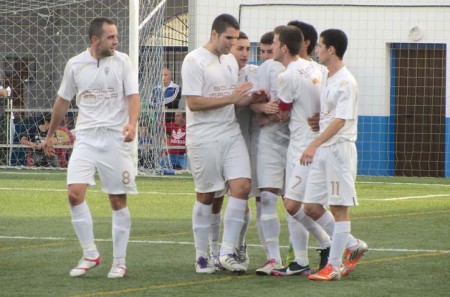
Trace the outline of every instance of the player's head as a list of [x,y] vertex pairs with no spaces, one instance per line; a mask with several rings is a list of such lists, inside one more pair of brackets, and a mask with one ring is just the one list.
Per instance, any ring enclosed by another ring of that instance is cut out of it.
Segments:
[[271,47],[271,46],[273,42],[274,35],[273,30],[262,35],[260,39],[260,54],[263,61],[274,58],[273,57],[273,51]]
[[330,60],[334,56],[341,60],[342,60],[347,48],[348,42],[347,36],[342,30],[336,29],[330,29],[323,31],[320,35],[317,51],[317,55],[319,60],[322,64],[327,65]]
[[115,48],[118,44],[118,33],[117,28],[115,24],[112,20],[105,18],[96,18],[90,24],[88,32],[89,38],[91,42],[91,46],[97,58],[102,58],[114,55]]
[[234,44],[231,49],[231,52],[235,57],[238,63],[239,69],[243,68],[247,65],[250,52],[250,44],[249,40],[247,36],[244,32],[240,31],[239,36],[237,40]]
[[169,86],[172,80],[171,73],[171,71],[166,67],[164,67],[162,72],[163,76],[163,84],[165,87]]
[[301,47],[305,46],[307,51],[307,55],[311,55],[316,47],[318,36],[317,32],[313,26],[309,24],[297,20],[293,20],[288,23],[288,25],[295,26],[299,28],[302,32],[304,37],[304,45]]
[[213,46],[213,49],[216,55],[229,54],[232,46],[238,38],[240,29],[238,21],[232,15],[226,14],[222,14],[217,16],[213,22],[211,30],[211,35],[210,42]]
[[281,62],[285,55],[294,56],[298,55],[300,51],[303,40],[303,36],[301,31],[299,28],[292,26],[279,26],[274,29],[274,38],[272,46],[273,52],[273,59]]

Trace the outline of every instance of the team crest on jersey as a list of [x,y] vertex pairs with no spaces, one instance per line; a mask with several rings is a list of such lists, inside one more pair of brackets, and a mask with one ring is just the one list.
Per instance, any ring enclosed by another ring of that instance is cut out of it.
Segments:
[[110,67],[105,67],[105,71],[104,69],[106,75],[108,75],[110,69],[108,68]]
[[344,87],[348,85],[349,83],[346,81],[342,81],[340,85],[340,87]]
[[313,78],[312,81],[313,84],[315,85],[319,83],[319,80],[317,78]]

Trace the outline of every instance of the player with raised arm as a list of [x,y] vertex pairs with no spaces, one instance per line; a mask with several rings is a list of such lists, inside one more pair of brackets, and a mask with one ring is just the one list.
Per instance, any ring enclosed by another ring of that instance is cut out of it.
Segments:
[[[328,264],[322,269],[308,278],[325,281],[337,280],[351,272],[360,258],[368,249],[367,244],[361,240],[356,239],[350,235],[350,211],[349,207],[358,205],[355,187],[357,160],[356,146],[358,111],[358,88],[356,80],[343,63],[343,58],[348,43],[346,34],[338,29],[329,29],[321,32],[317,50],[318,60],[328,68],[328,74],[322,85],[321,92],[320,133],[303,152],[300,159],[302,165],[311,165],[305,192],[304,209],[306,214],[318,222],[326,212],[324,205],[329,205],[335,220]],[[342,265],[342,257],[345,252],[345,263]]]
[[238,65],[233,55],[229,54],[232,46],[239,36],[239,24],[235,18],[228,14],[221,14],[213,21],[210,38],[207,44],[193,51],[186,56],[182,65],[183,93],[186,97],[187,107],[187,149],[195,184],[196,196],[192,217],[193,229],[196,253],[196,273],[214,273],[215,269],[209,260],[208,245],[208,239],[212,222],[212,205],[217,193],[229,188],[230,197],[224,216],[224,227],[220,251],[219,262],[224,268],[233,272],[241,273],[246,271],[246,267],[237,261],[234,249],[237,240],[243,226],[248,196],[251,187],[250,180],[251,175],[249,155],[235,115],[235,106],[248,106],[255,97],[248,95],[254,85],[249,82],[238,85]]
[[54,155],[55,151],[52,142],[52,138],[59,124],[63,119],[70,105],[71,100],[75,97],[79,111],[75,131],[76,140],[67,170],[68,197],[74,229],[83,250],[83,255],[77,266],[70,271],[70,276],[74,277],[81,276],[100,264],[100,256],[94,240],[93,221],[89,208],[85,200],[86,192],[89,185],[95,185],[94,173],[97,169],[102,185],[102,191],[108,193],[112,212],[113,265],[108,274],[108,278],[123,278],[127,272],[125,259],[131,226],[130,214],[127,205],[127,194],[137,194],[132,154],[137,122],[140,112],[140,101],[137,76],[133,75],[131,61],[127,55],[115,50],[118,43],[118,31],[116,26],[111,20],[104,18],[96,18],[90,23],[89,30],[90,47],[84,52],[70,59],[65,67],[64,74],[53,108],[51,120],[44,145],[44,149],[48,155]]

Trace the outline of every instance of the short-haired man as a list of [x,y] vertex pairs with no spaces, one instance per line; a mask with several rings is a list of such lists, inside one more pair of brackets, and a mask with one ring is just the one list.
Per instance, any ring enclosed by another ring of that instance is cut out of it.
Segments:
[[[274,30],[275,35],[272,47],[274,51],[274,59],[284,65],[287,69],[282,73],[278,75],[278,95],[281,117],[284,121],[289,119],[289,127],[291,134],[287,155],[286,176],[286,188],[284,204],[288,213],[288,227],[295,254],[293,259],[286,268],[272,270],[272,274],[284,276],[295,275],[309,275],[310,271],[307,246],[308,240],[308,231],[312,233],[319,243],[321,249],[327,249],[330,244],[329,235],[314,221],[305,215],[301,208],[303,197],[304,184],[307,179],[307,168],[303,168],[294,172],[294,164],[298,162],[298,157],[302,151],[317,134],[308,125],[307,118],[318,112],[320,107],[319,90],[323,75],[321,67],[314,63],[299,57],[299,53],[307,58],[305,43],[302,32],[299,28],[292,26],[279,26]],[[291,175],[295,172],[295,177]]]
[[196,255],[196,273],[214,273],[215,269],[209,260],[208,245],[208,239],[212,221],[212,203],[217,194],[229,188],[230,197],[224,216],[224,227],[220,252],[219,262],[225,269],[242,274],[247,268],[238,262],[234,253],[235,244],[243,226],[248,196],[251,188],[250,179],[250,161],[245,142],[236,119],[235,112],[235,106],[246,106],[252,102],[252,98],[248,95],[254,85],[249,82],[238,85],[238,65],[234,56],[229,54],[231,48],[239,36],[239,23],[234,17],[228,14],[221,14],[213,21],[210,38],[207,44],[193,51],[186,56],[182,65],[183,93],[186,97],[187,109],[187,150],[195,185],[197,195],[193,211],[192,218]]
[[260,56],[263,62],[265,61],[273,58],[273,51],[271,46],[272,46],[274,34],[272,30],[263,34],[260,39],[260,45],[259,43],[260,51]]
[[[329,29],[321,32],[317,50],[317,55],[320,62],[328,68],[328,75],[321,89],[320,133],[303,152],[300,159],[301,165],[310,165],[311,167],[305,192],[304,209],[306,214],[318,222],[326,212],[324,205],[329,205],[335,221],[328,264],[315,274],[309,276],[310,279],[326,281],[337,280],[351,272],[360,258],[368,249],[367,244],[350,236],[350,211],[349,207],[358,205],[355,187],[357,160],[356,146],[358,111],[358,88],[356,80],[343,63],[343,58],[348,43],[346,34],[338,29]],[[351,248],[346,248],[349,238],[355,242]],[[342,257],[345,251],[345,262],[342,266]]]
[[133,141],[135,137],[137,123],[140,112],[140,100],[137,75],[133,75],[131,61],[127,55],[115,50],[118,43],[118,31],[115,23],[106,18],[96,18],[90,23],[89,30],[90,47],[84,52],[70,59],[65,67],[64,74],[54,105],[51,120],[43,148],[49,156],[55,154],[52,139],[59,123],[63,120],[73,98],[75,98],[79,109],[75,131],[76,141],[69,163],[67,172],[68,198],[71,208],[72,223],[83,250],[83,255],[77,266],[70,271],[70,276],[75,277],[81,276],[100,264],[100,256],[94,240],[93,222],[90,210],[85,200],[88,185],[95,185],[94,173],[97,169],[102,185],[102,190],[108,194],[112,212],[112,226],[113,262],[108,278],[123,278],[127,272],[125,259],[131,226],[131,220],[127,202],[127,194],[137,194],[133,161]]

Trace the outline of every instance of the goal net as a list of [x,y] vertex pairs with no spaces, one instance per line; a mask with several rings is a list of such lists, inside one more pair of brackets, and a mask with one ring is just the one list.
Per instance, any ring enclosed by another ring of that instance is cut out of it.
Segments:
[[[163,25],[166,18],[166,1],[156,0],[139,0],[133,2],[139,5],[137,26],[132,30],[138,31],[139,41],[131,41],[135,31],[130,34],[130,20],[134,21],[130,15],[132,1],[50,0],[9,0],[0,2],[0,87],[12,89],[10,96],[0,98],[0,167],[26,167],[37,168],[44,167],[61,168],[66,167],[74,139],[71,131],[74,127],[77,115],[77,107],[74,99],[61,127],[57,131],[57,160],[49,160],[40,158],[28,143],[38,137],[35,127],[42,125],[49,116],[61,81],[64,68],[68,59],[85,50],[89,45],[87,30],[92,19],[96,17],[107,17],[116,22],[119,32],[119,43],[118,50],[133,55],[139,54],[139,65],[138,69],[142,107],[142,113],[140,119],[140,138],[151,137],[150,141],[139,141],[138,155],[136,161],[141,171],[154,172],[159,169],[166,150],[165,133],[162,119],[165,112],[160,104],[147,104],[152,101],[159,102],[162,98],[156,98],[152,89],[161,83],[163,63]],[[137,53],[129,53],[130,42],[136,43]],[[171,168],[169,162],[166,167]]]

